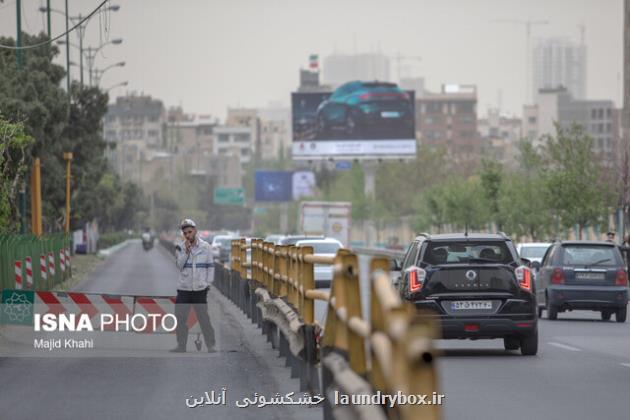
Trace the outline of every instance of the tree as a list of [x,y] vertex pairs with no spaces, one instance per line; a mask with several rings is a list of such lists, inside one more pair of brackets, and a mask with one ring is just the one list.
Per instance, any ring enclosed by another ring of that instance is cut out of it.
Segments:
[[17,202],[17,195],[18,189],[23,182],[27,167],[25,164],[26,158],[26,149],[33,143],[33,139],[26,134],[23,124],[19,123],[13,123],[5,119],[0,114],[0,233],[15,232],[18,225]]
[[[65,169],[64,152],[72,152],[74,156],[72,164],[72,227],[81,226],[83,222],[98,219],[103,230],[111,230],[133,221],[132,215],[142,208],[142,195],[129,186],[125,186],[112,172],[104,156],[106,144],[102,137],[102,120],[107,110],[108,95],[97,88],[87,88],[75,82],[71,87],[71,97],[61,87],[65,74],[64,68],[52,62],[58,51],[57,47],[50,44],[24,51],[25,64],[21,70],[17,69],[14,51],[4,49],[0,51],[0,108],[8,120],[23,122],[24,133],[35,140],[24,148],[25,156],[22,165],[30,166],[34,157],[41,158],[42,184],[42,218],[45,232],[62,230],[65,213]],[[23,39],[24,46],[48,40],[44,34],[36,36],[24,34]],[[125,209],[125,219],[118,219],[115,213],[117,203]],[[0,43],[14,45],[14,41],[9,38],[0,38]],[[126,191],[131,191],[138,196],[132,201]]]
[[530,236],[534,241],[540,240],[550,233],[553,219],[547,205],[546,195],[541,193],[540,178],[529,178],[518,173],[506,177],[502,183],[498,201],[499,213],[503,222],[503,229],[515,237]]
[[480,174],[481,186],[483,190],[483,195],[487,202],[491,218],[497,223],[499,230],[502,230],[502,223],[501,214],[499,210],[499,195],[502,183],[503,175],[503,168],[501,164],[493,160],[483,159],[482,162],[482,166]]
[[614,203],[611,186],[602,181],[602,167],[601,160],[594,156],[592,151],[593,141],[580,124],[574,124],[567,129],[556,124],[556,136],[546,136],[546,148],[548,163],[548,168],[545,175],[546,181],[546,187],[551,206],[556,209],[562,225],[566,228],[578,227],[578,235],[581,240],[584,226],[595,224],[604,221],[609,212],[610,208]]

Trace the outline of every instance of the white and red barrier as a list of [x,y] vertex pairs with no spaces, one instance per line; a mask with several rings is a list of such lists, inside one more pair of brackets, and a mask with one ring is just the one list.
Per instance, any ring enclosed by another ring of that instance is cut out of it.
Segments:
[[65,273],[66,268],[65,265],[65,253],[63,249],[60,249],[59,251],[59,255],[60,269],[61,273]]
[[22,262],[16,260],[14,264],[15,270],[15,288],[18,289],[22,289],[23,287],[23,281],[22,266]]
[[48,262],[49,272],[51,276],[55,276],[55,265],[54,254],[51,252],[49,252],[48,255]]
[[42,281],[43,282],[47,280],[47,272],[46,255],[41,253],[40,258],[40,277]]
[[[175,315],[175,297],[157,297],[113,295],[73,292],[35,291],[35,313],[44,314],[48,313],[61,314],[74,314],[78,316],[86,313],[95,327],[100,326],[99,321],[101,314],[113,315],[116,319],[123,320],[139,314],[154,317],[158,328],[154,329],[152,324],[148,322],[144,329],[136,329],[135,332],[146,333],[174,333],[174,331],[167,331],[161,328],[162,324],[162,317],[167,314]],[[191,308],[187,321],[189,332],[200,332],[196,315],[191,304]],[[104,331],[116,331],[116,324],[109,324],[104,326]],[[126,328],[119,328],[118,331],[126,331]]]
[[71,267],[71,265],[70,252],[68,248],[64,249],[65,261],[66,267],[69,271]]
[[26,275],[26,280],[27,288],[32,289],[33,287],[33,279],[32,264],[32,260],[30,256],[25,257]]

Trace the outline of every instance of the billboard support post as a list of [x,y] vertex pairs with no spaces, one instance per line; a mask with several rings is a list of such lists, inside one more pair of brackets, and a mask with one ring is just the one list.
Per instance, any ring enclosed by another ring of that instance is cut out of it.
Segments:
[[282,203],[281,203],[280,224],[280,232],[284,233],[288,232],[288,218],[289,206],[288,202],[284,202]]
[[[373,204],[375,199],[375,182],[377,166],[377,162],[375,161],[366,160],[361,162],[364,174],[364,194],[369,205]],[[377,233],[375,223],[370,216],[368,219],[364,221],[364,226],[366,234],[367,244],[368,247],[375,246]]]

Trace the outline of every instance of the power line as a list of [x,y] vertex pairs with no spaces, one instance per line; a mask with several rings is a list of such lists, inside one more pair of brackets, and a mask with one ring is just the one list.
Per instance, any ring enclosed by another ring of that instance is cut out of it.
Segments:
[[46,41],[36,44],[25,46],[20,47],[0,44],[0,49],[21,50],[31,49],[40,47],[46,45],[50,44],[55,41],[59,39],[72,32],[90,18],[104,6],[109,0],[104,0],[91,12],[84,18],[67,31],[62,33],[55,37]]

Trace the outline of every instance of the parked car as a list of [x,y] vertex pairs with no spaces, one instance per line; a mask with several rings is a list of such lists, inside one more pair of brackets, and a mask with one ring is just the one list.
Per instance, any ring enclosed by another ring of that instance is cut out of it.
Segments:
[[231,241],[238,238],[234,236],[228,235],[216,235],[213,239],[211,245],[211,249],[214,259],[224,263],[229,262],[231,253]]
[[401,89],[394,83],[376,81],[372,82],[353,81],[343,84],[332,93],[330,97],[322,102],[317,109],[317,139],[338,138],[368,138],[385,135],[389,138],[414,138],[414,124],[413,105],[409,94]]
[[[342,243],[336,239],[332,238],[322,238],[320,239],[303,239],[296,242],[295,246],[312,246],[314,255],[329,256],[335,256],[338,250],[343,247]],[[314,266],[315,288],[329,288],[332,282],[333,276],[333,269],[332,265],[316,264]]]
[[618,248],[614,243],[603,241],[562,241],[553,243],[546,252],[537,277],[537,293],[540,317],[545,309],[547,312],[547,319],[556,320],[559,312],[577,310],[585,310],[600,311],[602,320],[609,320],[614,312],[617,322],[626,322],[628,295],[628,276],[624,261]]
[[439,318],[442,330],[442,339],[488,339],[503,338],[506,351],[520,349],[523,355],[536,355],[538,347],[538,339],[535,294],[531,271],[519,257],[510,238],[502,234],[440,234],[436,235],[420,234],[412,243],[406,253],[401,266],[402,274],[397,287],[402,298],[413,303],[417,309]]

